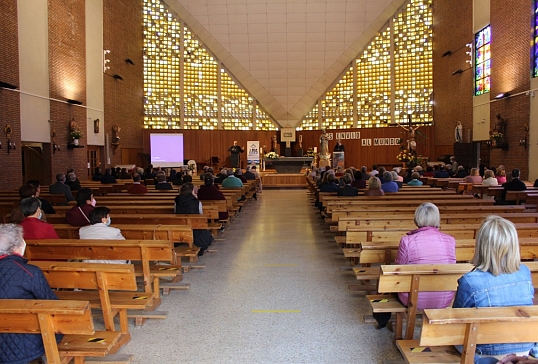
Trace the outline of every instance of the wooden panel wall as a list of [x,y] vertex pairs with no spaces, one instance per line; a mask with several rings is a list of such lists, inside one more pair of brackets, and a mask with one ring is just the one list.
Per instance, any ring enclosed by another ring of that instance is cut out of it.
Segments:
[[[249,131],[225,131],[177,130],[178,133],[183,133],[185,137],[184,158],[196,160],[198,165],[209,164],[210,156],[219,156],[222,166],[230,166],[228,149],[236,139],[238,144],[245,147],[248,140],[259,140],[262,148],[266,146],[263,151],[269,151],[271,147],[271,138],[275,132]],[[378,146],[373,146],[375,138],[406,138],[406,133],[402,128],[396,127],[388,128],[351,129],[339,130],[327,130],[328,134],[333,133],[333,140],[329,140],[329,150],[332,151],[336,142],[336,132],[360,132],[360,139],[342,139],[346,152],[346,166],[352,166],[359,167],[363,165],[370,167],[375,163],[386,164],[398,164],[396,157],[400,149],[400,145]],[[433,126],[429,127],[422,127],[418,130],[417,145],[418,154],[433,160],[437,159],[433,146]],[[302,134],[303,140],[302,146],[305,152],[310,147],[319,147],[320,130],[297,132],[297,138]],[[150,153],[149,133],[169,133],[175,131],[169,130],[144,130],[144,153]],[[276,134],[280,149],[277,153],[284,155],[285,143],[280,143],[280,130]],[[298,142],[292,144],[292,156],[298,156]],[[372,146],[362,146],[362,140],[371,138]],[[241,159],[246,160],[245,153]]]

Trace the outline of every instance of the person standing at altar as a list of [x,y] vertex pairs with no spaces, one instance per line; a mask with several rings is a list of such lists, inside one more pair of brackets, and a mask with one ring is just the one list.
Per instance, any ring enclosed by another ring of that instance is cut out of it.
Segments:
[[235,140],[233,144],[228,150],[231,154],[230,156],[231,160],[231,167],[234,168],[240,168],[240,153],[244,153],[244,148],[239,146]]
[[337,139],[336,143],[334,147],[333,152],[344,152],[345,150],[344,145],[342,144],[340,139]]

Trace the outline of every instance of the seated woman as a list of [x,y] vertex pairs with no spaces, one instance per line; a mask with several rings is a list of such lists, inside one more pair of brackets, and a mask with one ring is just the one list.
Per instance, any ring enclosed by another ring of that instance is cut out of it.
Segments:
[[96,204],[92,191],[88,188],[83,188],[79,190],[76,199],[77,205],[72,207],[70,210],[66,211],[65,218],[68,224],[75,226],[83,226],[90,225],[90,221],[89,217],[91,212],[94,208]]
[[499,185],[501,185],[507,182],[507,177],[504,165],[500,165],[496,170],[496,177]]
[[[416,210],[414,216],[414,221],[418,228],[409,232],[401,239],[396,259],[395,264],[405,265],[410,264],[451,264],[456,263],[455,246],[455,238],[439,231],[440,225],[440,216],[438,208],[434,204],[427,202],[420,205]],[[450,305],[454,297],[454,293],[449,291],[445,292],[419,292],[417,307],[420,310],[428,308],[444,308]],[[378,323],[377,328],[380,329],[386,326],[390,318],[390,313],[374,313],[374,317]],[[399,293],[399,299],[404,305],[408,305],[408,293]]]
[[[197,192],[197,196],[199,200],[226,200],[224,194],[215,186],[213,182],[213,177],[208,174],[204,180],[204,185],[199,188]],[[228,211],[220,212],[219,210],[219,220],[227,220],[229,216]]]
[[[491,215],[483,222],[476,236],[475,254],[471,262],[475,267],[472,271],[462,276],[458,281],[458,286],[453,305],[454,308],[520,306],[533,306],[534,291],[532,279],[528,267],[520,263],[520,252],[517,232],[513,223],[498,216]],[[533,346],[533,343],[522,343],[518,344],[483,344],[477,345],[475,360],[479,359],[481,355],[492,356],[501,359],[507,354],[514,353],[518,355],[526,355]],[[461,351],[463,347],[455,347]]]
[[320,188],[320,192],[336,192],[338,191],[340,187],[339,186],[336,182],[336,178],[334,174],[329,172],[326,172],[327,176],[326,179],[326,183],[321,185]]
[[[26,246],[23,236],[23,228],[14,224],[0,224],[0,288],[0,299],[24,299],[59,300],[52,290],[42,272],[39,268],[33,265],[27,264],[27,260],[23,257]],[[10,334],[0,334],[0,363],[27,363],[42,356],[45,352],[41,335],[37,334]],[[56,342],[60,341],[64,335],[56,334]]]
[[383,178],[384,182],[382,183],[381,188],[384,192],[385,193],[393,193],[398,192],[399,188],[398,183],[394,182],[392,173],[389,171],[387,171],[383,173]]
[[499,184],[497,178],[496,179],[493,171],[488,169],[489,170],[486,170],[484,175],[484,179],[482,182],[483,185],[492,186],[498,186]]
[[363,173],[360,171],[358,170],[354,172],[354,179],[351,184],[351,186],[356,187],[359,189],[363,189],[366,188],[366,181],[367,180],[363,179]]
[[420,176],[421,175],[417,172],[413,172],[411,176],[412,178],[412,180],[408,182],[407,183],[408,186],[422,186],[423,184],[423,182],[419,180]]
[[479,174],[479,170],[476,168],[472,168],[469,175],[463,178],[463,181],[467,183],[480,184],[482,184],[482,178]]
[[[179,214],[203,214],[202,204],[196,197],[194,194],[194,185],[191,183],[184,183],[180,189],[180,194],[175,199],[174,213]],[[204,254],[205,250],[213,243],[214,239],[212,235],[208,230],[200,229],[193,229],[194,244],[201,249],[198,254],[200,256]]]
[[365,196],[383,196],[384,192],[381,188],[381,182],[379,178],[375,177],[371,177],[368,181],[368,189],[365,190],[364,193]]
[[357,196],[358,194],[358,188],[356,187],[351,186],[352,178],[350,174],[346,172],[346,174],[342,176],[341,181],[343,181],[344,185],[343,187],[339,188],[337,192],[337,196]]

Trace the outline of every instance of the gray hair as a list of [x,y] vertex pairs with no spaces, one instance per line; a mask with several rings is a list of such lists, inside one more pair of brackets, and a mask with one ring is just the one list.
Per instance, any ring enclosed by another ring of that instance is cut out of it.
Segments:
[[498,216],[490,215],[483,222],[476,236],[476,242],[475,253],[471,263],[478,269],[485,272],[489,272],[495,276],[506,273],[507,274],[513,273],[519,271],[520,259],[520,253],[518,237],[516,229],[512,222]]
[[422,227],[433,227],[440,228],[440,215],[438,207],[432,203],[428,202],[423,203],[415,210],[414,221],[417,227],[421,228]]
[[393,177],[391,172],[389,171],[385,171],[383,174],[383,178],[385,182],[389,182],[393,181]]
[[0,255],[8,255],[13,254],[15,250],[19,248],[23,243],[23,229],[20,225],[14,224],[0,224]]
[[392,180],[395,181],[399,180],[398,179],[398,173],[394,170],[390,172],[392,176]]

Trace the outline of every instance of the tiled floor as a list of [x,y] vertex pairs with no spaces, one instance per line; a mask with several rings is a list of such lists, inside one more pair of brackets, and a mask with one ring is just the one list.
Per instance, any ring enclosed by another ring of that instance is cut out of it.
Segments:
[[369,312],[364,293],[349,292],[347,286],[356,282],[351,272],[339,270],[347,264],[327,228],[308,200],[306,190],[264,190],[257,201],[252,201],[223,235],[225,240],[214,243],[218,252],[205,254],[200,260],[207,268],[187,272],[184,281],[192,284],[190,290],[173,292],[163,299],[163,304],[158,309],[169,312],[167,320],[152,320],[142,327],[131,326],[133,340],[120,352],[134,354],[134,363],[381,363],[383,359],[397,359],[401,357],[392,345],[388,330],[376,331],[371,324],[364,324],[361,317]]

